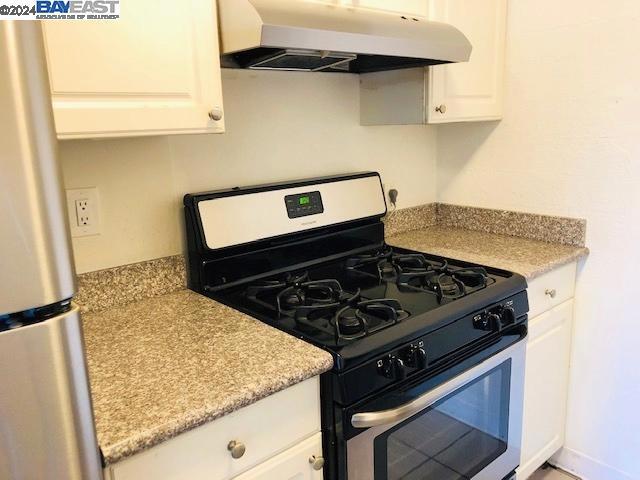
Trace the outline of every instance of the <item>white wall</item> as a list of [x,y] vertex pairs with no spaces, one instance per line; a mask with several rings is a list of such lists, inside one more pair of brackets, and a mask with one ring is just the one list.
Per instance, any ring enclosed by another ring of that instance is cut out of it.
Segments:
[[60,149],[66,188],[98,187],[101,200],[102,235],[73,239],[77,270],[81,273],[180,253],[182,249],[181,202],[183,194],[197,191],[347,172],[370,170],[380,171],[386,184],[400,189],[399,207],[407,207],[435,201],[435,128],[426,126],[364,127],[359,126],[359,89],[357,76],[342,74],[308,74],[271,72],[223,71],[223,85],[227,132],[221,135],[180,136],[106,140],[70,141],[61,143]]
[[640,4],[637,0],[605,2],[593,0],[512,0],[510,4],[507,61],[507,90],[505,119],[499,123],[444,126],[438,133],[438,199],[445,202],[588,218],[588,245],[592,251],[580,275],[578,288],[567,441],[568,453],[560,460],[577,468],[588,480],[640,479],[640,317],[638,289],[640,262]]

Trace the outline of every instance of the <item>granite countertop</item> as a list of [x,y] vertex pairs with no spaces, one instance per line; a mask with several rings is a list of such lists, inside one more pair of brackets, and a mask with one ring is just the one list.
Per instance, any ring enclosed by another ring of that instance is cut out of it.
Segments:
[[447,226],[432,226],[427,228],[396,234],[387,238],[388,244],[465,261],[482,264],[520,273],[528,279],[532,279],[555,268],[587,256],[589,252],[588,248],[546,242],[518,237]]
[[106,464],[113,464],[142,450],[257,401],[280,390],[329,370],[334,362],[330,354],[228,307],[188,290],[183,290],[119,307],[83,315],[86,350],[98,439]]

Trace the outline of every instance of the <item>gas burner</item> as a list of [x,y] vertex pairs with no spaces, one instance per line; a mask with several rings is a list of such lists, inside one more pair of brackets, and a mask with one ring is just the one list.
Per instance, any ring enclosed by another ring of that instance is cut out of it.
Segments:
[[348,305],[337,312],[333,320],[335,327],[337,338],[349,340],[360,338],[392,325],[405,319],[409,316],[409,313],[402,309],[401,305],[397,300],[389,299],[375,299],[360,302],[354,305]]
[[454,275],[450,273],[443,273],[433,277],[429,281],[429,285],[436,293],[440,299],[452,299],[459,298],[465,295],[466,291],[465,284]]
[[405,285],[421,289],[422,290],[435,293],[440,301],[447,299],[455,299],[460,298],[470,293],[483,288],[494,281],[489,276],[485,269],[480,267],[449,268],[445,261],[442,267],[436,268],[423,273],[417,272],[408,272],[401,277],[397,282],[401,285]]
[[367,253],[354,256],[349,258],[345,261],[345,265],[347,269],[356,269],[362,267],[366,265],[375,264],[382,262],[389,259],[393,255],[393,251],[391,247],[386,246],[379,250],[372,253]]
[[279,292],[276,297],[276,307],[279,314],[295,310],[304,307],[309,307],[314,308],[318,307],[323,308],[335,306],[337,307],[343,299],[345,293],[337,280],[330,279],[326,280],[308,281],[300,283],[295,283]]
[[346,260],[345,265],[348,270],[356,270],[362,273],[366,273],[377,276],[379,280],[390,281],[395,281],[400,285],[405,284],[416,275],[423,275],[432,272],[443,272],[447,271],[448,265],[446,261],[436,261],[427,259],[423,254],[417,253],[395,253],[389,246],[371,253],[363,254],[352,257]]
[[493,282],[490,278],[485,268],[479,267],[467,267],[455,270],[454,275],[468,287],[473,288],[482,288]]
[[260,281],[250,285],[246,290],[246,295],[251,298],[255,298],[264,293],[271,292],[294,285],[298,285],[307,281],[308,281],[308,273],[307,271],[299,273],[289,273],[282,279]]
[[435,273],[440,273],[448,271],[448,265],[446,261],[439,262],[428,260],[423,254],[405,254],[401,255],[395,255],[391,258],[391,262],[397,273],[397,284],[406,284],[411,279],[417,275],[431,275]]

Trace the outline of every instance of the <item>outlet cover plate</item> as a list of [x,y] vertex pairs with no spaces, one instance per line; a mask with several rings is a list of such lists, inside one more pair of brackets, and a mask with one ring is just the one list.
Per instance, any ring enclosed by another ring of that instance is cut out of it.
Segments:
[[[66,190],[67,204],[69,223],[72,238],[96,235],[100,235],[100,212],[98,191],[96,187],[79,189],[72,189]],[[86,213],[89,219],[88,224],[83,224],[79,221],[77,203],[79,201],[86,201],[87,208]]]

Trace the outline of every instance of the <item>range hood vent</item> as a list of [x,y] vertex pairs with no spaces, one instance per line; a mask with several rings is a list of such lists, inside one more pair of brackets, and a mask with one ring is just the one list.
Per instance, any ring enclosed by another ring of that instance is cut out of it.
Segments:
[[296,71],[320,71],[330,69],[335,69],[348,70],[347,63],[356,59],[358,55],[321,51],[287,49],[268,53],[262,57],[252,55],[247,66],[252,69],[287,70]]
[[370,9],[331,4],[317,0],[218,0],[219,5],[222,55],[222,66],[230,68],[241,68],[300,71],[326,71],[364,73],[467,61],[471,52],[471,44],[461,32],[451,25]]

